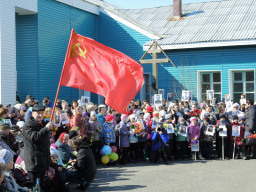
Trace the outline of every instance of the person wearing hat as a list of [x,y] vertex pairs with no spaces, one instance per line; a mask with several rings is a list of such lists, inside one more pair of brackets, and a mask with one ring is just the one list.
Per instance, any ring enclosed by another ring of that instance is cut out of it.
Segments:
[[15,152],[15,160],[16,160],[19,153],[19,145],[15,138],[15,136],[11,133],[9,124],[4,124],[0,125],[0,136],[1,140],[5,142],[11,149],[11,150]]
[[69,134],[65,132],[61,133],[61,134],[58,139],[55,143],[56,144],[58,148],[58,152],[59,156],[62,160],[63,163],[66,164],[71,160],[69,159],[75,159],[75,157],[71,151],[71,150],[68,144],[69,140]]
[[105,144],[110,145],[115,145],[116,141],[115,128],[113,121],[114,123],[114,119],[113,115],[110,115],[110,114],[106,116],[106,121],[103,125],[103,129],[105,140]]
[[137,122],[142,122],[143,127],[141,131],[138,134],[137,132],[138,142],[139,158],[143,159],[145,160],[149,158],[149,151],[147,149],[147,144],[146,146],[147,142],[148,132],[148,128],[145,121],[144,120],[144,112],[140,110],[139,109],[136,113],[137,118]]
[[32,109],[32,116],[26,121],[24,125],[22,135],[23,133],[24,145],[24,160],[29,179],[35,184],[38,177],[41,181],[40,183],[41,185],[43,180],[45,171],[47,171],[49,166],[50,152],[49,147],[50,149],[50,133],[53,127],[53,123],[51,121],[45,125],[43,124],[44,112],[44,107],[39,105],[35,105]]
[[[104,124],[107,111],[107,109],[106,105],[101,104],[101,105],[98,106],[98,110],[97,119],[101,124],[102,129],[103,128],[103,124]],[[102,148],[104,144],[104,132],[102,131],[99,135],[100,138],[99,143],[99,147]]]
[[[189,138],[189,142],[192,146],[192,144],[194,141],[195,140],[199,140],[200,138],[200,127],[198,125],[198,119],[195,117],[191,117],[190,122],[192,122],[188,125],[187,129],[188,127]],[[201,154],[201,151],[198,152],[198,157],[200,160],[204,160],[204,159]],[[193,151],[192,153],[192,158],[190,159],[194,160],[195,158]]]
[[9,108],[4,107],[0,107],[0,124],[4,124],[5,123],[5,119],[7,118],[9,110],[7,109]]
[[4,188],[9,190],[10,191],[28,192],[29,191],[27,187],[22,187],[18,185],[12,175],[11,169],[12,170],[14,165],[13,158],[13,153],[8,150],[4,149],[1,149],[0,152],[0,158],[4,160],[5,164],[5,176],[3,181],[2,184]]
[[[224,155],[226,160],[230,159],[229,148],[229,144],[230,128],[230,124],[228,120],[226,119],[226,115],[225,113],[221,113],[219,116],[220,120],[218,122],[217,120],[216,129],[217,132],[216,137],[216,142],[217,152],[219,160],[223,159],[222,158],[222,144],[224,145]],[[222,137],[221,135],[220,137],[220,132],[225,131],[226,129],[227,135],[228,136],[223,136],[224,138],[224,143],[222,143]]]
[[28,107],[33,107],[34,103],[34,97],[33,99],[32,95],[27,95],[26,97],[26,101],[24,103],[28,105]]
[[87,131],[89,127],[89,123],[86,121],[85,120],[82,116],[83,112],[83,108],[82,106],[78,106],[75,110],[75,114],[72,118],[70,122],[71,127],[72,127],[76,126],[80,128],[80,133],[82,137],[87,136],[88,136]]
[[130,134],[131,134],[129,130],[129,126],[127,126],[127,122],[128,116],[126,114],[122,114],[121,117],[121,122],[119,123],[120,131],[120,164],[123,165],[127,164],[128,160],[128,153],[130,145],[129,138]]
[[151,156],[151,161],[155,163],[159,163],[160,157],[162,157],[163,161],[164,164],[168,164],[167,160],[168,160],[167,152],[168,150],[169,141],[169,137],[166,132],[163,126],[163,123],[159,123],[158,122],[157,127],[151,134],[152,145]]
[[101,123],[97,120],[97,115],[95,111],[91,111],[90,116],[89,123],[90,125],[88,131],[87,129],[88,137],[90,138],[92,153],[93,151],[97,164],[98,164],[102,163],[100,161],[101,156],[100,153],[101,148],[100,139],[100,135],[103,130],[102,129]]
[[[176,125],[172,123],[173,118],[171,114],[166,114],[164,117],[162,116],[165,120],[163,124],[166,132],[167,132],[169,139],[169,146],[167,147],[168,151],[168,159],[170,160],[174,160],[174,150],[176,146],[175,137],[175,133],[174,129],[176,128]],[[168,127],[172,127],[173,128],[173,132],[172,133],[168,131]],[[164,113],[163,113],[160,115],[164,115]]]
[[[204,158],[209,159],[209,160],[213,158],[213,142],[214,138],[215,128],[213,125],[210,125],[211,120],[207,117],[206,116],[203,120],[203,124],[201,125],[200,138],[200,143],[202,155]],[[213,133],[213,135],[211,135],[207,134],[207,130],[209,126],[213,126],[210,128],[212,128],[211,130]]]
[[182,117],[179,118],[179,123],[177,124],[177,128],[175,128],[175,134],[176,138],[175,140],[177,148],[176,154],[176,158],[178,159],[185,160],[186,158],[186,154],[188,146],[187,143],[188,134],[187,129],[187,125],[186,120]]
[[[235,145],[235,159],[243,159],[244,157],[244,146],[243,141],[244,137],[245,127],[239,123],[239,119],[237,115],[234,115],[232,119],[233,119],[233,122],[231,124],[231,128],[232,130],[230,132],[230,153],[233,154],[234,147],[234,142],[236,142]],[[238,134],[239,132],[239,136],[234,137],[233,135],[232,137],[232,133]]]

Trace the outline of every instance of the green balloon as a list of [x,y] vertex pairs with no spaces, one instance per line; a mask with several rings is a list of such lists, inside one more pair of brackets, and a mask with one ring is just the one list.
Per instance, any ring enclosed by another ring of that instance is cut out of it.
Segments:
[[102,155],[101,161],[103,164],[107,164],[110,160],[110,156],[108,155],[104,155],[103,157]]
[[111,160],[116,161],[118,160],[118,154],[113,152],[109,155]]

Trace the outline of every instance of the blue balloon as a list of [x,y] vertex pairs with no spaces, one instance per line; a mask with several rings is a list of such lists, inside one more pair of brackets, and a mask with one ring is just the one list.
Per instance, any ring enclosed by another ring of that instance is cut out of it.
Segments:
[[102,150],[105,155],[110,155],[112,152],[112,150],[110,146],[106,145],[107,146],[104,146]]

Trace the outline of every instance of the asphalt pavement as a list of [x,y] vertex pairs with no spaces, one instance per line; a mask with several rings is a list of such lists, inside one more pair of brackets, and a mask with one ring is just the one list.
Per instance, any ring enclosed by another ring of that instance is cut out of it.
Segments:
[[130,191],[143,192],[210,192],[256,192],[256,160],[228,160],[196,161],[188,160],[186,161],[170,161],[169,165],[159,164],[153,164],[149,162],[144,162],[122,166],[118,165],[114,166],[103,166],[98,167],[97,174],[94,180],[85,191],[92,192]]

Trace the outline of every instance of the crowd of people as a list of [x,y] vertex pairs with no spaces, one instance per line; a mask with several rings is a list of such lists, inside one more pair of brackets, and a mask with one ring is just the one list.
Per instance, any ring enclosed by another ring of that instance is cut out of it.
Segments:
[[[245,144],[245,139],[256,132],[256,107],[253,100],[249,99],[243,104],[234,103],[232,109],[227,110],[225,102],[212,105],[210,102],[194,103],[179,101],[167,102],[163,100],[162,105],[154,106],[146,101],[131,101],[125,114],[121,114],[104,104],[98,105],[91,103],[83,103],[75,100],[70,103],[66,100],[58,100],[54,112],[53,120],[49,121],[54,108],[48,96],[41,103],[28,94],[24,103],[18,102],[14,105],[0,106],[0,191],[31,191],[39,184],[42,191],[70,191],[64,183],[71,182],[79,184],[78,188],[83,190],[93,179],[96,173],[96,167],[101,164],[101,150],[105,145],[116,146],[119,158],[118,162],[110,162],[106,166],[114,166],[118,163],[122,165],[144,161],[167,164],[173,160],[195,160],[197,155],[199,160],[230,159],[234,155],[235,159],[256,159],[256,148]],[[233,134],[233,127],[236,127],[237,136]],[[194,146],[198,146],[196,152],[194,152]]]

